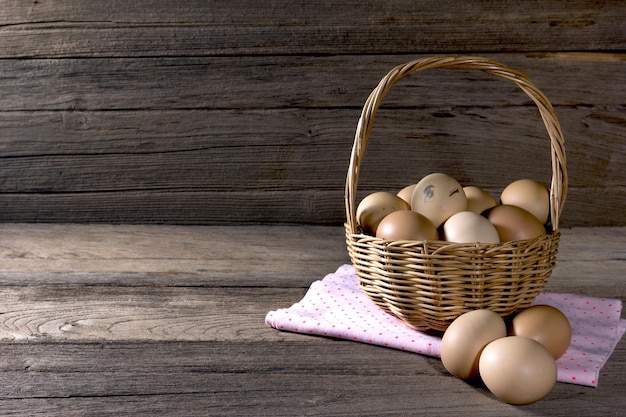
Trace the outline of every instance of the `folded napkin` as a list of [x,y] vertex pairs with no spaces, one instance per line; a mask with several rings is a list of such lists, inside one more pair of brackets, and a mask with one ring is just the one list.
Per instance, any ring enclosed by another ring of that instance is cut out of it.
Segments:
[[[271,311],[266,315],[265,324],[279,330],[338,338],[404,350],[440,358],[440,337],[411,329],[393,316],[382,311],[361,291],[355,271],[351,265],[342,265],[337,271],[312,284],[302,300],[288,308]],[[600,371],[626,330],[626,320],[621,319],[622,303],[620,299],[598,298],[572,294],[543,292],[532,303],[555,306],[567,316],[572,327],[572,338],[570,346],[564,355],[557,361],[559,381],[593,387],[597,386]]]

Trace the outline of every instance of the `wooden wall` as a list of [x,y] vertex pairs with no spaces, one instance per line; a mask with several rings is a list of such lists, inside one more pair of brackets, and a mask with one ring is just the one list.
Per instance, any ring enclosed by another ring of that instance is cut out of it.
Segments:
[[[625,225],[626,189],[626,2],[570,0],[488,1],[429,1],[180,0],[94,1],[66,0],[0,0],[0,222],[87,222],[196,224],[287,223],[341,224],[344,219],[344,184],[354,132],[363,101],[392,66],[420,57],[443,54],[471,54],[487,56],[526,72],[553,102],[565,133],[570,187],[561,226]],[[536,109],[516,86],[482,73],[436,70],[413,75],[393,88],[381,110],[364,160],[360,194],[382,189],[397,190],[432,171],[445,171],[467,184],[480,185],[497,194],[506,183],[525,176],[548,182],[550,158],[546,134]]]

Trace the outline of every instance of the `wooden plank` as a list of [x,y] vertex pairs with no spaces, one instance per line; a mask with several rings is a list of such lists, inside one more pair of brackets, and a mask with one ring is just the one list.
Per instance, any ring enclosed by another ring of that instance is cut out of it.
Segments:
[[264,325],[264,316],[275,306],[301,297],[302,290],[271,288],[202,288],[189,279],[189,287],[144,287],[69,285],[4,287],[0,289],[4,302],[1,308],[0,339],[20,341],[53,340],[162,341],[166,340],[211,341],[237,340],[241,342],[259,340],[280,341],[284,336],[276,332],[268,332]]
[[[0,194],[0,222],[22,222],[63,223],[67,222],[86,223],[164,224],[197,225],[302,224],[333,225],[342,224],[346,218],[342,187],[332,190],[315,189],[288,191],[242,191],[238,192],[212,191],[128,191],[93,193],[50,193]],[[620,226],[625,222],[619,210],[626,205],[626,195],[624,187],[605,188],[595,187],[569,189],[565,212],[562,218],[562,227],[581,227]],[[363,193],[379,191],[378,187],[363,188]]]
[[11,344],[3,346],[3,356],[8,359],[0,372],[4,381],[0,394],[4,415],[15,415],[26,408],[31,416],[66,415],[70,412],[85,415],[266,415],[398,415],[415,415],[416,410],[437,416],[456,414],[490,416],[520,416],[532,413],[566,416],[574,409],[581,413],[618,416],[625,404],[621,396],[616,395],[622,386],[623,362],[610,361],[603,370],[601,387],[594,389],[559,383],[546,399],[534,404],[518,407],[501,403],[482,387],[469,384],[448,375],[438,360],[402,352],[363,345],[309,338],[293,342],[267,343],[230,344],[198,343],[164,343],[142,344],[129,343],[53,344]]
[[[239,109],[362,107],[368,94],[374,89],[382,77],[396,65],[431,55],[412,53],[408,55],[293,56],[137,58],[47,59],[7,60],[2,62],[0,109],[6,111],[62,110],[74,112],[64,115],[66,125],[84,129],[90,126],[88,110]],[[623,105],[623,96],[615,86],[625,83],[626,56],[618,53],[480,53],[527,73],[544,92],[555,106],[606,106]],[[384,107],[461,107],[465,106],[498,107],[529,104],[530,100],[511,83],[477,71],[430,70],[415,74],[401,81],[385,99]]]
[[330,1],[322,5],[304,1],[274,1],[259,7],[258,3],[250,0],[223,2],[188,1],[183,4],[175,1],[109,2],[105,5],[63,0],[34,3],[12,2],[0,12],[3,55],[10,57],[124,56],[209,55],[241,54],[402,53],[454,51],[543,51],[618,50],[624,48],[623,23],[625,9],[621,2],[595,2],[588,0],[546,2],[538,0],[522,3],[510,0],[496,3],[490,1],[456,2],[443,13],[441,3],[431,0],[416,2],[407,0],[391,2]]
[[209,287],[292,287],[301,290],[308,287],[311,282],[333,272],[339,265],[349,262],[343,228],[318,226],[285,226],[195,227],[135,225],[23,224],[2,223],[0,227],[0,285],[80,284],[120,285],[124,287],[154,285],[160,286]]

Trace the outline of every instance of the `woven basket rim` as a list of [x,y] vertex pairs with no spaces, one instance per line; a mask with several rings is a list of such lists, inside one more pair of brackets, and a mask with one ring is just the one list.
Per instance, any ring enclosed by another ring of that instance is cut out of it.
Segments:
[[553,231],[558,230],[560,217],[566,199],[568,184],[565,153],[565,144],[559,121],[549,100],[527,75],[520,71],[488,58],[477,56],[447,55],[418,59],[396,66],[387,73],[369,95],[363,107],[357,126],[345,185],[346,233],[361,234],[356,217],[356,199],[358,179],[365,150],[373,125],[376,113],[383,99],[394,84],[403,78],[416,72],[428,69],[444,69],[479,70],[513,82],[533,101],[539,110],[550,140],[550,146],[552,173],[549,193],[550,201],[550,221]]
[[557,229],[540,236],[530,239],[524,239],[495,243],[471,242],[461,243],[442,240],[393,240],[377,237],[361,232],[351,233],[350,226],[347,222],[343,224],[346,231],[346,236],[354,240],[359,240],[371,244],[375,244],[387,247],[409,248],[414,247],[421,247],[436,248],[433,253],[454,250],[469,250],[474,251],[478,250],[487,252],[491,249],[496,248],[502,248],[507,246],[516,247],[523,243],[526,244],[545,239],[549,236],[553,236],[560,235],[560,230]]

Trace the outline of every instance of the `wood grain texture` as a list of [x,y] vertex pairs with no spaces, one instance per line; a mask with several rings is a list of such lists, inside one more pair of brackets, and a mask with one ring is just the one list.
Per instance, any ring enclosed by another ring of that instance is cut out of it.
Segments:
[[[121,415],[267,416],[317,415],[330,416],[348,415],[379,416],[427,415],[445,416],[457,413],[472,416],[521,416],[530,414],[564,416],[572,410],[615,417],[620,415],[623,399],[617,395],[622,383],[623,364],[611,362],[603,369],[602,386],[594,389],[559,383],[546,399],[534,404],[518,407],[500,403],[481,386],[473,386],[448,375],[438,360],[386,349],[327,340],[298,340],[282,343],[248,343],[244,352],[239,344],[226,344],[179,342],[151,344],[122,343],[9,345],[4,351],[7,358],[19,360],[1,370],[8,380],[1,390],[3,406],[8,415],[19,407],[27,407],[31,416],[74,414],[94,416]],[[107,363],[106,370],[94,364]],[[325,358],[319,352],[329,352]]]
[[[457,2],[444,14],[438,1],[340,2],[273,1],[262,5],[248,0],[179,2],[166,0],[96,4],[64,0],[32,2],[5,1],[0,9],[0,221],[209,224],[306,223],[340,225],[344,220],[343,183],[359,111],[367,95],[390,68],[407,60],[434,54],[461,53],[483,54],[527,72],[553,102],[565,133],[571,189],[563,221],[564,226],[624,226],[624,113],[624,19],[626,8],[621,2],[562,1],[552,2]],[[542,149],[543,127],[528,99],[511,84],[479,73],[432,71],[410,77],[389,94],[377,123],[363,190],[398,189],[429,172],[440,170],[498,193],[509,180],[529,176],[545,181],[546,152]]]
[[[438,359],[370,345],[276,331],[262,323],[266,312],[298,302],[311,283],[348,261],[341,227],[297,226],[186,227],[145,225],[1,224],[0,229],[0,399],[3,415],[62,416],[150,416],[349,415],[382,416],[433,415],[520,416],[529,414],[563,416],[582,414],[620,416],[625,406],[623,376],[626,371],[626,345],[622,339],[602,371],[598,388],[559,383],[544,401],[525,406],[511,406],[498,401],[484,387],[467,383],[449,375]],[[624,227],[564,229],[556,267],[546,289],[626,299],[624,282],[626,235]]]
[[[341,227],[256,226],[222,227],[38,225],[7,224],[0,227],[1,293],[6,303],[1,307],[0,339],[19,340],[230,340],[235,338],[249,340],[272,340],[273,334],[266,335],[258,326],[268,311],[286,303],[298,301],[312,281],[319,279],[349,261]],[[608,282],[621,283],[623,278],[610,276],[624,267],[623,228],[564,229],[556,268],[548,284],[548,291],[575,292],[595,296],[606,296]],[[611,291],[611,297],[626,298],[626,287],[617,284]]]
[[[119,285],[123,287],[152,285],[194,287],[257,287],[262,286],[304,289],[314,280],[328,273],[328,264],[340,265],[349,262],[343,228],[319,226],[283,226],[193,227],[142,225],[18,224],[0,224],[0,245],[2,267],[0,271],[0,285],[81,284]],[[254,270],[254,274],[244,273]]]
[[[0,180],[4,190],[0,197],[0,217],[3,221],[184,223],[193,224],[257,223],[262,222],[340,224],[344,221],[343,191],[357,110],[278,110],[273,113],[217,111],[126,112],[124,116],[101,112],[60,115],[51,111],[42,114],[41,124],[29,124],[31,114],[11,114],[4,118],[10,126],[1,150],[11,155],[3,159]],[[474,107],[438,113],[436,109],[382,111],[363,163],[360,194],[381,190],[396,191],[431,172],[448,172],[465,185],[479,185],[498,196],[507,183],[526,176],[548,183],[550,178],[549,148],[543,126],[533,108],[485,109]],[[624,112],[616,108],[600,110],[578,107],[559,110],[561,125],[573,134],[566,138],[570,184],[562,223],[566,226],[620,225],[626,200],[624,170],[626,148],[620,135],[625,123]],[[231,136],[242,124],[260,127],[238,139]],[[79,118],[85,125],[81,128],[66,128],[58,124]],[[32,136],[21,136],[25,131],[32,132]],[[596,141],[588,142],[591,133]]]
[[[3,111],[65,110],[76,116],[86,110],[210,110],[233,109],[238,111],[301,108],[361,108],[367,96],[385,74],[394,67],[407,61],[431,55],[415,52],[410,54],[307,56],[274,56],[123,58],[87,58],[3,60],[0,105]],[[624,82],[623,70],[626,58],[620,53],[490,53],[485,55],[527,73],[557,107],[606,107],[624,105],[624,95],[615,87]],[[529,100],[514,84],[477,71],[430,70],[403,79],[384,100],[384,107],[498,107],[530,104]],[[66,120],[66,127],[89,127],[76,119]]]
[[537,0],[522,3],[511,0],[495,3],[490,1],[456,2],[445,9],[443,14],[441,2],[429,0],[417,2],[407,0],[390,2],[334,1],[318,2],[280,0],[260,4],[251,0],[228,1],[188,1],[184,3],[170,0],[129,2],[118,1],[85,5],[82,1],[51,1],[25,2],[11,1],[0,13],[0,22],[6,45],[5,54],[15,57],[70,56],[129,56],[286,54],[387,53],[494,51],[540,51],[621,50],[625,44],[622,28],[624,7],[620,2],[579,0],[545,2]]

